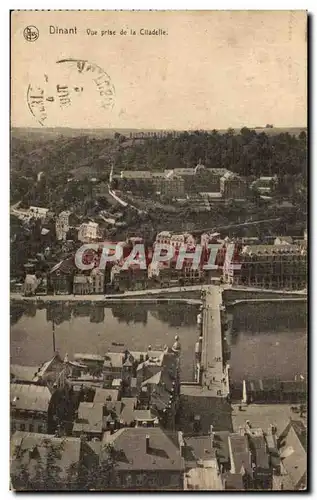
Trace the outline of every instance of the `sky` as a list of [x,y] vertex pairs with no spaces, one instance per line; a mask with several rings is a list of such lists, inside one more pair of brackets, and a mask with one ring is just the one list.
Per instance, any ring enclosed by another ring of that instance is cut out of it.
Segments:
[[[277,127],[305,127],[307,123],[307,70],[306,11],[211,11],[101,12],[21,11],[12,13],[11,23],[11,126],[19,127],[128,128],[139,129],[219,129],[264,126],[269,123]],[[79,72],[77,63],[56,63],[64,59],[81,60],[97,65],[98,69]],[[25,40],[24,31],[28,25],[38,28],[38,38],[33,41]],[[165,35],[141,35],[142,30],[165,30]],[[58,29],[76,28],[76,34],[52,34]],[[101,93],[111,88],[111,110]],[[95,81],[99,76],[99,82],[108,82],[98,89]],[[101,34],[107,30],[116,31],[116,35]]]

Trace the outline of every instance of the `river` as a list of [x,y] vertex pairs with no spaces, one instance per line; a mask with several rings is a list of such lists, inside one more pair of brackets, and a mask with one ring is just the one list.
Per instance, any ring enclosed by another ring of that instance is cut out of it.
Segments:
[[[55,324],[55,345],[62,357],[68,352],[70,359],[75,352],[85,352],[103,354],[110,350],[120,349],[112,346],[112,342],[121,343],[132,350],[146,350],[149,344],[153,349],[162,348],[165,344],[172,345],[175,334],[179,335],[182,347],[182,380],[193,381],[194,346],[198,336],[196,320],[199,306],[183,304],[143,304],[128,303],[115,305],[110,307],[57,303],[40,308],[31,303],[22,305],[16,303],[11,306],[11,363],[35,366],[50,358],[53,352],[52,318]],[[251,324],[252,332],[245,321],[241,321],[241,310],[238,324],[234,320],[234,332],[231,337],[231,381],[238,382],[245,378],[279,377],[285,379],[292,379],[297,373],[307,374],[307,334],[304,320],[285,325],[284,319],[271,323],[265,318],[258,319],[256,328]]]

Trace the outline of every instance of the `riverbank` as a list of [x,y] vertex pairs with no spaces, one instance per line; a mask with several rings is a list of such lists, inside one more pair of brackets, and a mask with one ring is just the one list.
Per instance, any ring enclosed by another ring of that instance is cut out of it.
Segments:
[[182,304],[186,303],[192,305],[200,305],[202,300],[196,299],[176,297],[177,298],[169,297],[156,297],[155,294],[149,294],[153,297],[141,297],[137,294],[131,295],[71,295],[52,295],[34,296],[26,297],[20,294],[14,294],[14,293],[10,295],[10,301],[23,304],[30,304],[40,305],[56,303],[75,304],[87,304],[91,305],[95,304],[99,306],[106,306],[110,304],[129,302],[147,304],[145,303],[154,304],[161,304],[178,303]]

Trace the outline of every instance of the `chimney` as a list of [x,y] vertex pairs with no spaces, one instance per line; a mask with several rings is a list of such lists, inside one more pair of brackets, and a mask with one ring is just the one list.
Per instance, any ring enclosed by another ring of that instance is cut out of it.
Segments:
[[210,430],[211,446],[213,447],[214,438],[213,425],[210,425]]
[[149,453],[150,447],[150,437],[147,433],[146,437],[145,435],[146,453]]

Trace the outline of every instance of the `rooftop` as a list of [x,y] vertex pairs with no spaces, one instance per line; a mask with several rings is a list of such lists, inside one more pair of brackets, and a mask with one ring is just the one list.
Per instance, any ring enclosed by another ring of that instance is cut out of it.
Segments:
[[185,488],[187,490],[221,491],[223,489],[220,474],[219,476],[216,460],[212,463],[203,463],[202,466],[192,468],[186,473]]
[[231,450],[233,461],[231,464],[232,472],[238,473],[242,473],[243,470],[248,470],[251,465],[251,458],[249,448],[247,436],[236,433],[237,434],[229,434],[229,450]]
[[248,245],[244,247],[241,253],[243,255],[266,255],[264,254],[271,255],[275,254],[277,255],[283,253],[299,253],[300,249],[297,245],[287,244],[282,244],[280,245]]
[[29,382],[33,381],[34,377],[38,371],[38,367],[33,366],[29,366],[15,365],[14,364],[10,366],[10,371],[11,377],[13,380],[22,381],[27,381]]
[[[126,428],[116,431],[112,434],[105,432],[102,443],[103,445],[112,444],[115,453],[116,467],[122,470],[140,470],[144,471],[161,469],[168,470],[180,471],[184,469],[183,459],[180,457],[179,448],[177,444],[177,437],[174,435],[169,435],[159,428],[145,428],[139,427],[135,428]],[[146,447],[146,439],[148,435],[149,448]]]
[[283,467],[287,473],[289,482],[291,489],[296,489],[301,485],[307,481],[306,475],[307,473],[307,455],[306,450],[301,441],[296,431],[297,421],[294,426],[292,421],[290,421],[286,429],[283,433],[284,437],[281,443],[280,455]]
[[58,271],[61,273],[65,274],[69,274],[76,269],[75,266],[73,257],[70,257],[66,259],[61,261],[53,267],[50,271],[50,273],[53,273]]
[[105,403],[109,401],[117,401],[118,397],[119,391],[115,389],[109,389],[97,388],[95,394],[94,399],[94,403]]
[[184,437],[186,448],[186,460],[189,461],[208,460],[216,457],[215,451],[212,445],[212,439],[210,435],[205,435],[203,436],[198,436]]
[[14,383],[10,385],[10,398],[11,408],[15,408],[17,410],[21,410],[43,412],[47,413],[51,397],[51,393],[47,387],[33,384],[16,384]]
[[133,422],[134,422],[134,411],[137,405],[137,398],[123,398],[121,399],[122,407],[120,418],[121,419],[122,423],[128,426]]
[[56,363],[60,365],[61,366],[63,362],[59,355],[60,354],[55,354],[51,359],[41,365],[37,371],[37,372],[34,377],[34,381],[38,381],[44,378],[47,373],[51,370],[53,371],[55,366],[56,369]]
[[81,402],[78,409],[78,417],[75,422],[73,428],[73,432],[80,433],[101,433],[103,428],[103,403],[97,403]]

